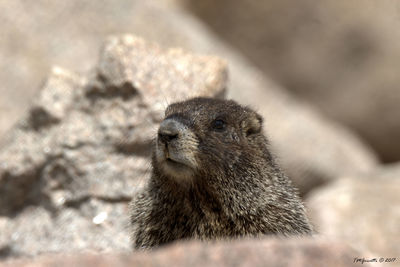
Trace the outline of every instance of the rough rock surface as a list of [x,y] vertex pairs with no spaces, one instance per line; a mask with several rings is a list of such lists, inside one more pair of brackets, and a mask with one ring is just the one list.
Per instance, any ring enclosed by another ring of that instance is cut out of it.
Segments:
[[396,30],[399,26],[399,12],[397,0],[381,0],[378,6],[375,1],[341,0],[302,0],[294,2],[290,0],[271,0],[267,1],[249,0],[228,0],[214,1],[180,0],[185,2],[190,9],[231,45],[236,47],[265,73],[302,98],[312,103],[327,115],[353,128],[378,151],[381,157],[386,161],[400,160],[400,104],[399,75],[397,75],[400,60],[400,33]]
[[[316,266],[339,267],[350,266],[354,266],[354,258],[360,254],[343,243],[325,240],[304,239],[298,238],[296,239],[287,239],[245,240],[240,242],[208,244],[195,242],[187,243],[178,243],[155,251],[151,253],[114,254],[45,255],[33,260],[24,260],[12,261],[0,266],[9,267],[24,267],[57,266],[61,267],[74,266],[100,267],[111,266],[119,267],[138,266],[154,266],[199,267],[208,266],[212,267],[237,266],[250,266],[254,267],[275,266],[287,267]],[[362,266],[373,266],[365,262]]]
[[344,178],[324,188],[319,189],[312,192],[307,200],[311,219],[314,223],[317,232],[324,236],[337,238],[345,241],[364,251],[370,251],[378,256],[398,257],[400,250],[400,177],[400,164],[384,167],[361,177],[350,177]]
[[[0,30],[6,36],[10,36],[10,42],[4,43],[5,48],[0,50],[9,60],[17,62],[17,66],[30,66],[29,71],[11,67],[15,64],[6,64],[8,74],[0,73],[0,78],[4,80],[5,88],[10,88],[0,100],[7,99],[5,106],[6,116],[0,116],[0,120],[8,120],[21,113],[33,91],[32,84],[37,84],[53,63],[78,71],[82,71],[93,63],[99,44],[111,32],[132,32],[148,39],[156,41],[166,47],[181,47],[194,52],[217,55],[228,62],[230,81],[228,88],[228,97],[259,110],[266,119],[266,132],[271,138],[271,143],[284,169],[300,188],[302,193],[306,193],[314,187],[346,173],[357,171],[367,171],[375,167],[376,159],[375,154],[353,134],[341,126],[334,123],[291,96],[282,88],[272,83],[259,71],[236,51],[222,42],[195,18],[185,11],[175,8],[172,0],[167,7],[162,0],[136,1],[121,0],[118,5],[111,1],[103,1],[99,4],[92,1],[73,0],[51,5],[45,0],[38,0],[33,3],[18,0],[0,2],[0,6],[4,12],[0,13],[0,21],[4,21]],[[13,29],[18,29],[17,34]]]
[[127,204],[137,189],[148,178],[150,145],[158,123],[162,120],[164,108],[169,103],[195,96],[223,96],[226,82],[226,67],[223,61],[215,57],[194,55],[176,49],[164,50],[153,44],[131,35],[126,35],[119,37],[111,37],[106,43],[96,68],[88,77],[82,77],[59,68],[55,68],[23,120],[10,132],[0,147],[0,256],[34,255],[47,251],[75,251],[84,248],[99,250],[125,249],[130,248]]

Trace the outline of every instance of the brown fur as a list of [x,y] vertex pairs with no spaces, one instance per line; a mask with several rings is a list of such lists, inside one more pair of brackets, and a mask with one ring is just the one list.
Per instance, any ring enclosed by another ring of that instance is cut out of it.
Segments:
[[272,234],[288,235],[311,234],[312,230],[305,213],[303,205],[290,181],[277,166],[270,152],[267,140],[262,131],[262,117],[255,112],[232,101],[204,98],[196,98],[173,104],[167,108],[164,121],[161,126],[154,145],[152,163],[153,168],[151,178],[142,192],[135,196],[131,204],[132,237],[135,248],[148,248],[165,244],[178,239],[186,239],[213,240]]

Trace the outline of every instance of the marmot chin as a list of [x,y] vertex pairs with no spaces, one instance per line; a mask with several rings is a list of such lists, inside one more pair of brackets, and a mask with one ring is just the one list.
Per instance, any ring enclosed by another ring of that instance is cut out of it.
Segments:
[[248,107],[244,107],[233,101],[207,98],[195,98],[186,101],[172,104],[165,110],[165,117],[159,128],[152,155],[152,176],[143,190],[135,196],[131,203],[132,240],[134,248],[151,248],[180,239],[214,240],[244,237],[257,237],[270,234],[287,235],[312,234],[312,230],[305,213],[303,205],[291,183],[276,164],[268,146],[268,142],[262,131],[262,117]]

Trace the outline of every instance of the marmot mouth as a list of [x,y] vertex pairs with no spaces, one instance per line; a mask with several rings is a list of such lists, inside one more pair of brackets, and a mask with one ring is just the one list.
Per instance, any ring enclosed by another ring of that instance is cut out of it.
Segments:
[[168,157],[165,161],[168,163],[166,164],[171,164],[171,165],[179,167],[177,166],[186,166],[186,165],[180,162],[174,160]]
[[164,171],[174,176],[178,176],[187,175],[193,171],[191,167],[186,164],[175,160],[170,158],[165,158],[164,163]]

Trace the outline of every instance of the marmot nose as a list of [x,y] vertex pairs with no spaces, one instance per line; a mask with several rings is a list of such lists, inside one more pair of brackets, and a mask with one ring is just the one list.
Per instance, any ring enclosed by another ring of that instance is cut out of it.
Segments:
[[173,119],[165,119],[160,125],[160,127],[158,133],[158,137],[162,142],[167,143],[168,143],[173,140],[178,138],[179,131],[181,127],[180,123],[176,121]]

